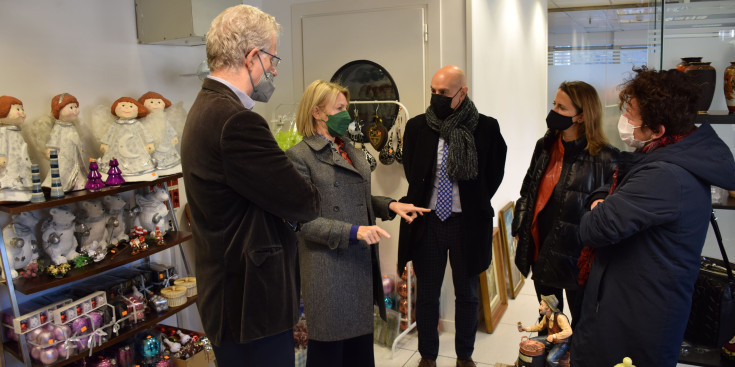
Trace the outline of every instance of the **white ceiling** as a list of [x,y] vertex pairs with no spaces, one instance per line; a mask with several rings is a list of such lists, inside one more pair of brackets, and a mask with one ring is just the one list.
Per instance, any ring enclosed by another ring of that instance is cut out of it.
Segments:
[[[655,8],[655,2],[646,0],[548,0],[548,21],[550,34],[584,33],[591,32],[612,32],[632,30],[645,30],[655,26],[656,12],[660,12],[661,1]],[[713,0],[709,1],[685,0],[666,0],[664,13],[665,25],[666,29],[686,28],[735,29],[735,0]]]

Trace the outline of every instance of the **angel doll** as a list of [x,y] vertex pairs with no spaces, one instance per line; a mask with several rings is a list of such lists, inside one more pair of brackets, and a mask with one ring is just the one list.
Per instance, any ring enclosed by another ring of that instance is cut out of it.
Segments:
[[147,92],[138,99],[138,102],[144,105],[150,112],[145,118],[141,119],[142,123],[154,138],[156,151],[152,154],[155,163],[157,173],[162,176],[181,172],[181,158],[176,148],[179,141],[177,132],[171,124],[172,119],[185,119],[185,113],[179,113],[183,112],[183,108],[171,108],[172,103],[160,94],[155,92]]
[[[51,115],[40,118],[34,127],[35,131],[34,138],[45,140],[45,158],[50,160],[50,151],[57,150],[59,169],[62,189],[66,192],[84,189],[86,181],[88,156],[83,142],[80,136],[78,128],[79,102],[72,94],[63,93],[53,97],[51,101]],[[51,174],[49,171],[42,185],[46,187],[51,187]]]
[[0,96],[0,202],[8,202],[12,201],[21,202],[30,201],[32,181],[31,174],[31,162],[28,152],[27,144],[21,133],[21,126],[26,117],[21,100],[8,96]]
[[103,156],[98,160],[100,173],[106,180],[110,159],[117,159],[123,178],[127,181],[149,181],[156,178],[155,167],[151,154],[155,151],[154,140],[151,135],[138,119],[148,115],[148,111],[144,106],[134,99],[129,97],[121,97],[112,104],[111,112],[117,119],[110,123],[103,121],[95,121],[95,123],[106,124],[107,128],[101,139],[100,151]]

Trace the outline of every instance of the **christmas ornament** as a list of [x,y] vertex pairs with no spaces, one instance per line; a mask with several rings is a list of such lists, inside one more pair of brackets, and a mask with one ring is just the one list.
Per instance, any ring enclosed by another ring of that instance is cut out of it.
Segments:
[[122,172],[119,167],[119,164],[116,158],[113,157],[109,163],[109,167],[107,180],[104,182],[108,186],[118,186],[123,184],[126,182],[122,176]]
[[55,363],[58,359],[59,355],[56,347],[50,347],[42,350],[40,354],[40,358],[39,358],[41,362],[47,365]]
[[63,198],[64,194],[63,188],[61,182],[59,171],[57,150],[50,150],[51,185],[50,198],[54,199]]
[[392,141],[393,133],[391,132],[387,141],[383,148],[380,150],[379,157],[380,162],[385,165],[391,165],[395,160],[394,150],[392,145]]
[[395,285],[395,282],[392,276],[388,275],[383,275],[382,280],[383,289],[384,295],[388,295],[393,293]]
[[41,186],[39,166],[38,164],[32,164],[31,167],[32,179],[32,183],[31,198],[30,200],[32,203],[43,202],[45,201],[45,199]]
[[87,176],[88,180],[84,188],[89,191],[96,191],[101,189],[105,187],[105,183],[102,181],[101,176],[98,165],[96,161],[90,158],[89,168],[89,172]]

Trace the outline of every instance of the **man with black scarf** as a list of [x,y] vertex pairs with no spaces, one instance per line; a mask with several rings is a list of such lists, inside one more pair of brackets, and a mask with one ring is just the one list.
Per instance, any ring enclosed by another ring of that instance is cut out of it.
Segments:
[[471,358],[478,324],[479,286],[479,274],[488,268],[491,260],[493,218],[494,214],[491,200],[503,178],[507,147],[501,134],[497,120],[480,114],[468,94],[465,74],[458,66],[448,65],[436,72],[431,81],[431,102],[425,113],[408,120],[404,135],[403,166],[409,186],[407,195],[401,201],[432,209],[432,213],[417,218],[411,225],[401,224],[399,244],[398,269],[400,274],[407,262],[412,260],[417,280],[417,298],[416,315],[419,338],[419,351],[422,357],[419,367],[431,367],[436,365],[439,343],[437,328],[439,317],[439,299],[447,258],[451,264],[456,300],[455,314],[457,367],[476,366]]

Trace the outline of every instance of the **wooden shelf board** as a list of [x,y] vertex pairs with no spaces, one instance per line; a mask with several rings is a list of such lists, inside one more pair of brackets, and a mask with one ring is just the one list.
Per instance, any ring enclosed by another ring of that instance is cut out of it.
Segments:
[[97,263],[93,263],[78,269],[72,269],[62,278],[55,278],[45,274],[41,274],[35,278],[19,278],[14,280],[14,284],[16,291],[27,295],[66,284],[78,280],[133,262],[161,251],[171,248],[184,242],[192,238],[191,232],[175,231],[170,231],[164,237],[166,244],[162,246],[149,246],[148,250],[131,255],[129,250],[120,254],[111,260],[109,254],[105,259]]
[[[102,350],[121,342],[133,336],[138,332],[152,327],[169,317],[188,307],[196,302],[197,296],[193,296],[188,298],[186,303],[181,306],[170,308],[166,311],[162,313],[158,313],[152,312],[146,313],[146,320],[121,329],[117,336],[111,338],[100,346],[94,349],[95,352]],[[68,365],[89,356],[89,350],[85,350],[76,355],[72,356],[67,359],[61,359],[55,363],[50,365],[45,365],[36,360],[32,360],[31,366],[44,367],[60,367]],[[24,359],[20,350],[20,345],[16,342],[12,341],[4,342],[4,349],[23,363]]]
[[56,199],[50,199],[47,192],[44,193],[47,201],[38,203],[13,203],[0,205],[0,211],[5,213],[14,214],[41,209],[43,209],[76,202],[93,199],[137,189],[151,186],[171,180],[180,178],[183,176],[180,172],[172,175],[164,176],[153,181],[127,183],[117,187],[106,187],[98,191],[91,192],[86,190],[77,191],[66,193],[64,198]]

